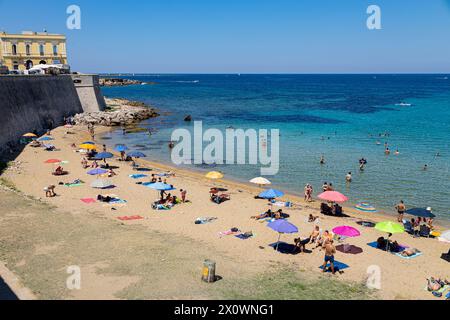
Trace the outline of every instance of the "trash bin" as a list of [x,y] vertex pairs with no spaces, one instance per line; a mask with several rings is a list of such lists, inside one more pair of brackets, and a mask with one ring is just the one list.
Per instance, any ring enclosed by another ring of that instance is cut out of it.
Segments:
[[209,260],[205,260],[202,274],[202,279],[203,281],[208,283],[212,283],[216,281],[216,277],[215,273],[216,269],[216,262]]

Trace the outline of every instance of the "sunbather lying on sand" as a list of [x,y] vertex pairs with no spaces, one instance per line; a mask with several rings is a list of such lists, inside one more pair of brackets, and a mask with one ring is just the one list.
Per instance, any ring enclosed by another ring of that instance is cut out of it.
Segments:
[[402,252],[401,253],[402,256],[406,257],[410,257],[415,255],[421,253],[418,249],[414,248],[409,248],[407,249],[406,249]]
[[274,213],[269,209],[268,211],[258,216],[252,216],[251,219],[260,220],[268,218],[272,218],[274,215]]

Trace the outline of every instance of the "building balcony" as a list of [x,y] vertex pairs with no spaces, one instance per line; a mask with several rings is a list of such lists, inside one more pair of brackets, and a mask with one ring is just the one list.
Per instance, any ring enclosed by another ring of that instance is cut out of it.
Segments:
[[43,55],[34,53],[27,54],[25,53],[15,53],[17,54],[9,53],[5,53],[3,54],[4,58],[23,59],[52,59],[56,58],[63,59],[67,59],[67,55],[65,54],[46,54],[44,53]]

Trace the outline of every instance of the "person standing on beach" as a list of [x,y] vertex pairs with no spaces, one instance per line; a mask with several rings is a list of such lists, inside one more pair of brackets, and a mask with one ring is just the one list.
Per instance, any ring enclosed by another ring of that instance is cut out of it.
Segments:
[[398,215],[398,222],[403,223],[403,219],[405,211],[406,211],[406,207],[403,200],[402,199],[395,207],[396,211],[397,209]]
[[327,240],[329,241],[325,241],[323,248],[325,251],[325,257],[323,267],[323,272],[326,272],[328,263],[330,263],[330,268],[333,275],[335,274],[335,269],[334,265],[335,261],[336,248],[334,245],[334,241],[332,240]]

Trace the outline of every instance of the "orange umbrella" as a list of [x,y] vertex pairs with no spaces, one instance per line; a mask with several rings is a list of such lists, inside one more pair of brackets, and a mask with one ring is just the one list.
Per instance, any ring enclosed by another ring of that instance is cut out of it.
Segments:
[[62,161],[63,160],[54,159],[50,159],[44,162],[47,164],[52,164],[61,163]]

